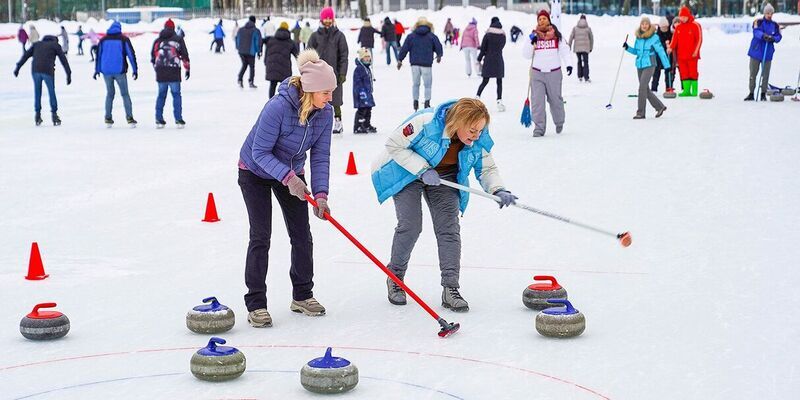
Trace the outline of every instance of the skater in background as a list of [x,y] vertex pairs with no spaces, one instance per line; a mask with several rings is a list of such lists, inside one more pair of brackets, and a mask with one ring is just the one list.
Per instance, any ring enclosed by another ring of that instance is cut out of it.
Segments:
[[262,41],[260,32],[255,26],[256,17],[251,15],[245,25],[238,31],[235,39],[236,45],[242,65],[238,74],[238,78],[237,82],[240,88],[243,88],[243,76],[249,67],[249,87],[254,89],[258,87],[254,84],[255,72],[255,62],[256,56],[261,57],[261,47]]
[[261,29],[263,33],[263,38],[266,39],[266,38],[274,36],[277,30],[275,25],[271,20],[271,16],[267,16],[266,19],[262,19]]
[[387,65],[391,65],[391,54],[393,53],[396,61],[398,56],[399,48],[398,38],[394,25],[389,18],[390,17],[385,17],[381,31],[382,37],[385,43],[386,61]]
[[452,45],[452,43],[453,31],[454,27],[451,21],[451,18],[447,18],[447,20],[444,29],[444,33],[445,37],[444,44],[447,45]]
[[26,50],[26,44],[28,40],[28,35],[24,28],[24,24],[20,24],[20,27],[19,27],[17,36],[18,40],[21,44],[22,48],[22,53],[24,54]]
[[373,54],[374,42],[375,41],[374,37],[375,33],[382,37],[382,33],[373,27],[369,19],[365,18],[364,20],[358,36],[357,43],[361,45],[361,48],[367,48],[371,55]]
[[419,110],[419,91],[420,79],[424,82],[425,89],[424,108],[429,108],[430,104],[432,88],[432,66],[435,54],[437,63],[440,63],[443,52],[442,46],[438,38],[433,32],[433,25],[424,17],[420,17],[416,23],[413,31],[406,39],[399,53],[397,65],[398,71],[402,66],[402,62],[408,54],[409,55],[412,75],[412,85],[413,107],[414,111]]
[[520,36],[523,32],[520,28],[515,25],[513,25],[510,31],[510,35],[512,43],[516,43]]
[[565,122],[565,113],[562,95],[562,65],[566,65],[567,75],[571,75],[573,69],[569,60],[569,48],[559,30],[550,23],[550,14],[545,10],[540,10],[537,16],[537,26],[529,37],[529,41],[524,48],[524,56],[529,59],[533,57],[531,68],[531,108],[534,127],[533,137],[539,137],[544,136],[546,129],[546,114],[545,101],[549,103],[551,115],[556,126],[556,133],[561,133]]
[[358,134],[367,133],[374,133],[378,131],[371,123],[372,108],[376,106],[373,95],[373,77],[371,69],[372,59],[372,55],[370,51],[365,48],[358,49],[358,56],[355,60],[355,67],[353,75],[353,87],[352,91],[354,106],[357,110],[354,120],[354,133]]
[[463,52],[465,60],[465,71],[468,77],[472,76],[473,66],[475,69],[476,75],[480,76],[480,67],[477,60],[477,55],[480,44],[477,27],[477,21],[473,17],[463,32],[463,36],[461,39],[460,50]]
[[781,41],[782,37],[779,25],[772,20],[774,12],[774,8],[771,4],[767,4],[764,8],[763,12],[764,16],[760,19],[756,19],[753,24],[753,35],[748,52],[749,60],[749,95],[743,100],[748,101],[754,100],[754,92],[756,88],[756,81],[759,70],[763,60],[763,65],[760,95],[760,100],[765,102],[767,90],[769,87],[769,79],[772,61],[775,49],[775,44]]
[[83,40],[84,33],[82,29],[82,26],[79,25],[77,32],[74,34],[78,37],[77,55],[81,56],[84,55],[83,44],[84,38]]
[[457,46],[459,45],[460,35],[460,28],[454,28],[453,37],[453,46]]
[[270,82],[269,91],[269,98],[273,97],[277,88],[280,83],[292,75],[292,57],[297,57],[299,53],[297,45],[292,41],[287,22],[281,22],[279,28],[274,35],[265,39],[264,44],[265,49],[264,52],[265,76],[266,80]]
[[498,112],[505,112],[505,107],[502,102],[502,90],[503,92],[502,80],[504,76],[504,66],[503,49],[506,43],[506,37],[498,17],[492,17],[490,26],[483,38],[479,54],[477,60],[482,63],[482,81],[478,88],[477,97],[479,98],[491,78],[496,78],[497,92],[496,104]]
[[[670,67],[665,67],[658,56],[656,59],[657,66],[654,72],[651,87],[652,92],[658,92],[658,87],[662,68],[664,70],[666,91],[670,92],[674,91],[673,87],[674,69],[674,60],[671,55],[669,57]],[[670,28],[669,22],[666,17],[661,17],[657,31],[658,36],[661,44],[664,49],[669,48],[672,38],[672,32]]]
[[218,23],[214,26],[213,30],[209,33],[213,35],[213,39],[209,51],[212,47],[216,46],[215,53],[221,53],[221,51],[224,51],[224,42],[225,34],[223,28],[223,22],[221,18]]
[[55,36],[47,35],[40,41],[33,43],[26,51],[16,65],[13,76],[17,77],[21,68],[29,58],[33,58],[31,70],[34,86],[34,98],[35,120],[37,127],[42,123],[41,110],[42,83],[46,84],[48,92],[53,124],[57,126],[62,123],[57,113],[58,109],[57,99],[55,89],[55,59],[58,58],[66,73],[66,79],[67,85],[71,85],[71,70],[67,58],[62,49],[58,44],[58,40]]
[[185,127],[185,122],[182,117],[181,72],[181,65],[185,70],[185,80],[190,79],[190,62],[187,48],[183,38],[176,33],[174,21],[168,19],[158,37],[151,48],[151,63],[154,67],[158,89],[158,95],[156,100],[155,115],[157,128],[163,128],[166,124],[163,115],[168,90],[172,93],[173,103],[173,113],[176,125],[179,129]]
[[[317,206],[313,210],[314,215],[325,220],[325,213],[330,211],[328,203],[331,136],[333,112],[330,103],[337,79],[332,67],[319,58],[315,51],[310,49],[301,53],[298,59],[300,74],[281,83],[278,94],[267,102],[241,148],[238,175],[238,181],[248,213],[250,229],[245,268],[245,282],[249,292],[244,297],[249,314],[247,319],[250,325],[257,328],[272,327],[272,318],[268,311],[266,278],[269,265],[269,254],[272,229],[273,195],[280,206],[291,242],[291,261],[289,273],[293,287],[291,311],[311,316],[323,316],[327,310],[313,297],[313,245],[309,222],[308,205],[305,196],[313,193]],[[305,160],[310,150],[311,191],[307,186]]]
[[292,40],[298,49],[300,48],[300,35],[301,31],[300,20],[296,21],[295,26],[291,29]]
[[37,29],[36,28],[32,23],[30,26],[28,40],[31,45],[39,41],[40,37],[40,36]]
[[98,47],[100,39],[99,35],[95,32],[93,28],[90,28],[89,32],[83,37],[89,40],[91,45],[90,50],[90,55],[91,59],[90,61],[94,62],[97,56],[98,51]]
[[310,26],[310,22],[305,22],[305,24],[302,28],[300,34],[300,39],[303,45],[303,50],[305,50],[307,46],[307,44],[313,32]]
[[62,45],[62,49],[65,55],[69,54],[68,53],[69,47],[69,36],[64,26],[60,26],[60,34]]
[[683,90],[678,96],[681,97],[694,97],[698,95],[698,81],[699,77],[698,68],[698,62],[700,58],[700,49],[702,45],[702,28],[698,22],[694,19],[690,9],[686,6],[682,6],[679,12],[679,18],[680,22],[677,26],[674,32],[672,41],[667,51],[670,55],[674,50],[676,53],[676,59],[680,72]]
[[405,28],[396,18],[394,21],[395,31],[399,45],[402,45],[402,36],[403,36],[405,32]]
[[[427,109],[408,118],[390,136],[381,155],[373,162],[372,181],[380,202],[393,198],[397,220],[392,244],[391,258],[388,267],[399,279],[404,280],[412,251],[422,230],[422,197],[428,205],[437,242],[443,306],[457,312],[469,311],[468,303],[460,294],[461,237],[459,220],[468,205],[468,194],[440,184],[443,179],[469,187],[469,174],[473,172],[483,190],[500,198],[499,204],[501,208],[515,203],[517,197],[506,190],[491,152],[494,145],[488,129],[490,115],[484,104],[478,99],[464,98],[440,104],[436,109]],[[387,278],[388,300],[392,305],[406,305],[406,293],[391,280]]]
[[636,41],[633,46],[629,46],[627,42],[623,43],[623,48],[628,52],[636,56],[635,63],[639,80],[638,99],[638,106],[637,111],[633,119],[645,119],[646,109],[646,105],[648,101],[657,112],[655,116],[657,118],[662,116],[666,108],[649,86],[654,71],[657,67],[656,59],[658,57],[665,69],[671,67],[670,62],[656,32],[656,28],[652,25],[648,17],[642,17],[639,28],[635,32]]
[[334,108],[334,117],[333,134],[341,134],[343,131],[341,107],[343,104],[343,83],[345,83],[348,66],[348,45],[344,34],[339,30],[335,24],[335,15],[332,8],[327,7],[321,10],[320,16],[321,24],[318,30],[312,34],[309,40],[308,47],[316,50],[321,59],[333,67],[337,77],[338,86],[334,90],[331,104]]
[[137,122],[132,115],[132,104],[128,88],[127,73],[129,61],[132,68],[132,76],[134,80],[138,79],[138,67],[134,49],[128,37],[122,34],[121,22],[114,21],[107,31],[106,35],[100,41],[98,47],[99,48],[95,63],[95,71],[93,77],[95,81],[102,72],[107,92],[105,103],[105,123],[109,126],[113,125],[112,111],[115,94],[115,83],[119,86],[120,94],[123,100],[127,123],[134,128]]
[[577,74],[580,81],[591,82],[589,76],[589,54],[593,49],[593,34],[585,15],[581,15],[576,25],[573,29],[567,42],[577,57]]

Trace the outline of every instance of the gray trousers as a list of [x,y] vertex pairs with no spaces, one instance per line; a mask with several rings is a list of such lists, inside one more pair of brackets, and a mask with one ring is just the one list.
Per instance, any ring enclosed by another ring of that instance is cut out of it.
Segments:
[[[421,198],[424,197],[430,211],[438,247],[438,255],[441,274],[441,286],[459,288],[459,280],[461,247],[459,217],[459,195],[458,190],[444,186],[427,186],[417,179],[411,183],[393,197],[398,222],[393,239],[390,263],[387,267],[396,275],[402,279],[405,275],[410,257],[416,242],[422,230],[422,211]],[[450,181],[456,181],[455,173],[440,176]]]
[[639,77],[638,101],[637,116],[645,116],[646,112],[646,104],[648,100],[652,107],[659,111],[665,107],[653,91],[650,90],[650,83],[656,67],[652,65],[651,67],[642,69],[637,69],[638,79]]
[[412,76],[412,90],[413,100],[419,100],[419,92],[420,78],[423,81],[425,89],[425,101],[429,101],[431,98],[432,76],[432,67],[428,67],[413,65],[411,66]]
[[562,95],[562,73],[560,69],[552,72],[543,72],[532,70],[532,95],[531,104],[532,118],[535,126],[534,133],[539,133],[544,134],[546,130],[546,121],[545,98],[549,104],[552,117],[556,126],[560,126],[564,124],[565,120],[565,114]]
[[[760,68],[761,60],[755,59],[751,57],[750,59],[749,68],[750,75],[749,78],[749,89],[750,93],[754,93],[757,84],[757,80],[758,74]],[[768,89],[768,84],[771,66],[771,60],[766,60],[764,63],[763,75],[761,87],[761,93],[767,93]]]
[[103,75],[106,86],[107,94],[105,104],[105,118],[112,118],[113,101],[115,96],[115,89],[114,82],[116,82],[120,89],[120,93],[122,97],[125,111],[127,118],[132,118],[132,104],[128,89],[127,77],[126,74],[105,74]]

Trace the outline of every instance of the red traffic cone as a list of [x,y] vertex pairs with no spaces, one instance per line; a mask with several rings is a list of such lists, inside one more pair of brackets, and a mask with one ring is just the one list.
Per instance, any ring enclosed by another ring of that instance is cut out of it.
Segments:
[[28,273],[25,279],[30,280],[42,280],[48,277],[49,275],[45,273],[42,260],[37,241],[32,243],[30,258],[29,263]]
[[346,173],[346,175],[357,175],[358,173],[356,166],[353,152],[350,152],[349,157]]
[[202,222],[217,222],[221,220],[218,216],[213,195],[213,192],[208,194],[205,216]]

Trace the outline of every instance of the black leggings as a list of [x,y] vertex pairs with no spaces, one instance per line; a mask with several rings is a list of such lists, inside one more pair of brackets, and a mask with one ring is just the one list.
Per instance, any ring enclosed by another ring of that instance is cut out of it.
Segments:
[[269,93],[269,98],[273,97],[276,91],[276,89],[281,82],[282,81],[278,81],[272,80],[268,82],[270,82]]
[[[495,78],[497,83],[497,100],[501,100],[502,98],[502,78]],[[480,96],[491,78],[485,77],[483,77],[483,79],[478,89],[477,95]]]

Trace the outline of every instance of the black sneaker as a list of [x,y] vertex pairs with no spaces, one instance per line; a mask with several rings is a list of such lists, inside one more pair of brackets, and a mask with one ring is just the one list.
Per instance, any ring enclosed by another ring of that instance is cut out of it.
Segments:
[[61,120],[55,111],[52,114],[52,121],[55,127],[56,126],[60,126],[61,122]]
[[366,131],[369,133],[377,133],[378,131],[376,127],[369,125],[366,127]]
[[40,126],[43,121],[39,112],[38,112],[36,113],[35,114],[35,124],[36,126]]
[[367,129],[364,126],[358,125],[354,127],[353,133],[356,134],[364,134],[368,133]]
[[424,108],[426,108],[426,109],[431,107],[430,104],[430,100],[426,100],[424,103]]
[[112,118],[105,118],[104,122],[109,128],[113,126],[114,122]]
[[418,100],[414,100],[413,103],[413,108],[415,112],[419,109],[419,102]]
[[258,88],[257,87],[254,83],[255,82],[250,81],[249,84],[249,88],[254,89]]
[[239,87],[242,88],[243,88],[243,82],[242,80],[238,80],[237,82]]
[[181,120],[176,120],[176,126],[178,129],[182,129],[184,128],[186,124],[184,120],[180,119]]
[[161,129],[165,127],[166,123],[166,121],[162,120],[157,120],[155,121],[156,127],[157,129]]
[[766,95],[766,93],[761,93],[760,96],[760,101],[765,101],[767,100]]
[[137,121],[131,116],[132,117],[127,117],[126,120],[129,125],[131,128],[135,128],[137,124]]
[[754,95],[752,92],[750,93],[749,93],[747,97],[744,98],[744,101],[753,101],[755,100]]

